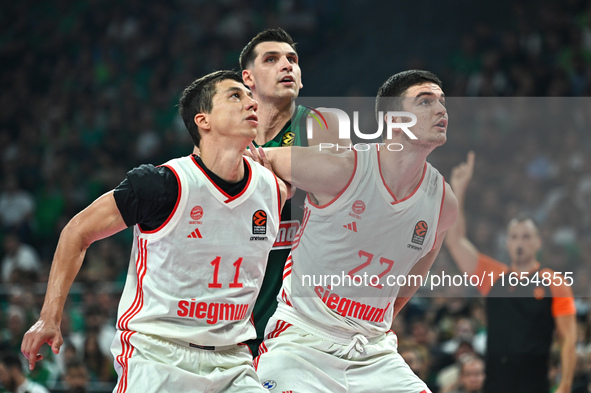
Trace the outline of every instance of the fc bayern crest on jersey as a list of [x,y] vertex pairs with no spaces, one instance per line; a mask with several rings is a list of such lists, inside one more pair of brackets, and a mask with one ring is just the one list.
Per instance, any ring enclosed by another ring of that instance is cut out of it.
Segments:
[[420,245],[423,245],[424,240],[428,230],[428,226],[426,222],[424,220],[420,220],[422,221],[417,222],[415,226],[411,240],[412,243]]
[[271,380],[267,380],[262,383],[262,385],[263,387],[269,390],[275,389],[274,388],[278,385],[277,384],[275,381]]
[[191,209],[190,213],[191,221],[189,221],[189,224],[193,225],[194,224],[201,224],[200,218],[201,219],[203,215],[203,209],[201,206],[197,205]]
[[349,216],[359,219],[363,218],[360,215],[365,211],[366,207],[366,206],[365,202],[359,199],[355,201],[352,205],[352,212],[349,213]]
[[267,222],[267,213],[263,210],[258,210],[253,214],[252,221],[252,234],[257,235],[262,235],[266,234]]
[[366,207],[365,203],[361,200],[358,200],[354,202],[352,206],[352,209],[355,214],[361,214],[365,211]]
[[197,220],[201,219],[203,215],[203,211],[202,207],[197,205],[198,206],[193,207],[193,208],[190,213],[191,218],[195,220]]

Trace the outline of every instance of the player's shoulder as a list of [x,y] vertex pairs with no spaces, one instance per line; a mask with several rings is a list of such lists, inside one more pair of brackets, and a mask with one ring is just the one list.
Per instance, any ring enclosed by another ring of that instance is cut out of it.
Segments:
[[172,193],[176,195],[178,187],[178,181],[171,168],[167,165],[162,165],[156,166],[152,164],[143,164],[128,171],[127,178],[134,190],[141,198],[148,199],[152,199],[164,194]]

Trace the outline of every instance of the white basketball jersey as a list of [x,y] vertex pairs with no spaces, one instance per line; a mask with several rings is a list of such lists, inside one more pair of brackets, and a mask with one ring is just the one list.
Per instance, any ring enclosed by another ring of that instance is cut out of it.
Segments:
[[435,243],[438,223],[444,196],[445,182],[439,172],[426,162],[420,183],[410,195],[403,199],[397,200],[387,187],[381,174],[379,162],[379,151],[375,145],[368,151],[356,152],[356,164],[354,173],[348,185],[334,200],[323,206],[317,206],[307,199],[301,228],[294,241],[290,258],[286,263],[283,286],[278,298],[279,304],[278,317],[288,322],[305,323],[346,335],[359,333],[371,337],[389,331],[392,322],[393,305],[404,279],[418,260],[432,250]]
[[134,241],[126,284],[119,304],[117,328],[121,330],[136,331],[178,342],[203,346],[221,346],[234,344],[256,337],[255,330],[249,319],[262,282],[269,252],[277,235],[280,218],[280,196],[277,180],[271,172],[246,157],[246,162],[250,169],[248,183],[241,193],[232,197],[219,188],[196,163],[193,155],[169,161],[166,165],[176,175],[179,186],[179,198],[172,214],[162,226],[152,231],[143,231],[137,224],[134,229]]

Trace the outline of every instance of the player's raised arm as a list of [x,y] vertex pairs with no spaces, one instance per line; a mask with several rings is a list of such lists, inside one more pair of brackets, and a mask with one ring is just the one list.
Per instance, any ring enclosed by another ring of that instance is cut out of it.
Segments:
[[29,368],[33,369],[37,361],[43,358],[38,352],[43,343],[47,343],[52,347],[52,351],[57,354],[63,342],[60,327],[64,306],[71,286],[83,262],[87,248],[95,241],[111,236],[127,227],[119,211],[111,191],[101,196],[85,209],[72,218],[62,231],[54,257],[49,277],[46,295],[39,319],[27,332],[22,340],[21,351],[29,362]]
[[468,154],[466,161],[453,168],[450,183],[452,189],[457,199],[458,205],[458,212],[457,219],[454,224],[450,228],[445,239],[445,243],[452,257],[460,270],[472,274],[476,269],[478,262],[478,251],[474,245],[469,241],[466,235],[466,223],[464,207],[465,197],[466,191],[473,174],[475,158],[475,154],[471,150]]

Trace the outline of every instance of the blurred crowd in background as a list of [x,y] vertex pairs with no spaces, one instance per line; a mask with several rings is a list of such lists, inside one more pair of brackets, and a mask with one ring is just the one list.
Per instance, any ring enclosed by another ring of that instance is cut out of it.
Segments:
[[[339,94],[374,96],[382,80],[406,68],[424,68],[441,76],[449,103],[450,121],[447,144],[434,152],[429,159],[448,179],[453,166],[464,160],[468,150],[475,150],[477,164],[466,207],[470,238],[481,251],[506,262],[504,239],[507,221],[518,211],[526,211],[539,220],[544,246],[539,260],[556,271],[575,272],[579,336],[577,373],[573,393],[589,392],[591,377],[591,317],[589,295],[591,279],[591,98],[591,69],[591,0],[542,1],[499,1],[505,18],[476,18],[463,26],[453,41],[443,33],[439,39],[436,24],[415,28],[431,30],[429,35],[409,31],[400,41],[415,41],[411,52],[397,51],[395,37],[391,47],[375,58],[354,55],[363,41],[390,43],[369,20],[359,16],[364,6],[392,12],[396,20],[406,17],[389,2],[286,0],[163,1],[66,0],[38,1],[3,2],[0,14],[0,237],[0,354],[19,353],[23,333],[38,318],[51,261],[61,229],[71,217],[100,195],[118,185],[128,170],[142,163],[159,164],[192,151],[192,142],[176,110],[181,90],[199,76],[218,69],[237,68],[239,52],[251,37],[267,27],[284,27],[297,42],[305,87],[300,94],[327,96]],[[90,247],[61,324],[65,342],[58,357],[45,347],[45,358],[28,377],[56,392],[110,391],[116,380],[109,348],[114,332],[116,307],[129,262],[131,230],[99,242]],[[419,294],[393,323],[403,357],[434,393],[476,391],[484,378],[481,355],[485,353],[486,324],[481,297],[434,297]],[[458,272],[444,249],[434,264],[434,271]],[[66,376],[69,368],[82,373],[81,384],[68,383]],[[558,380],[561,368],[554,364],[549,379]]]

